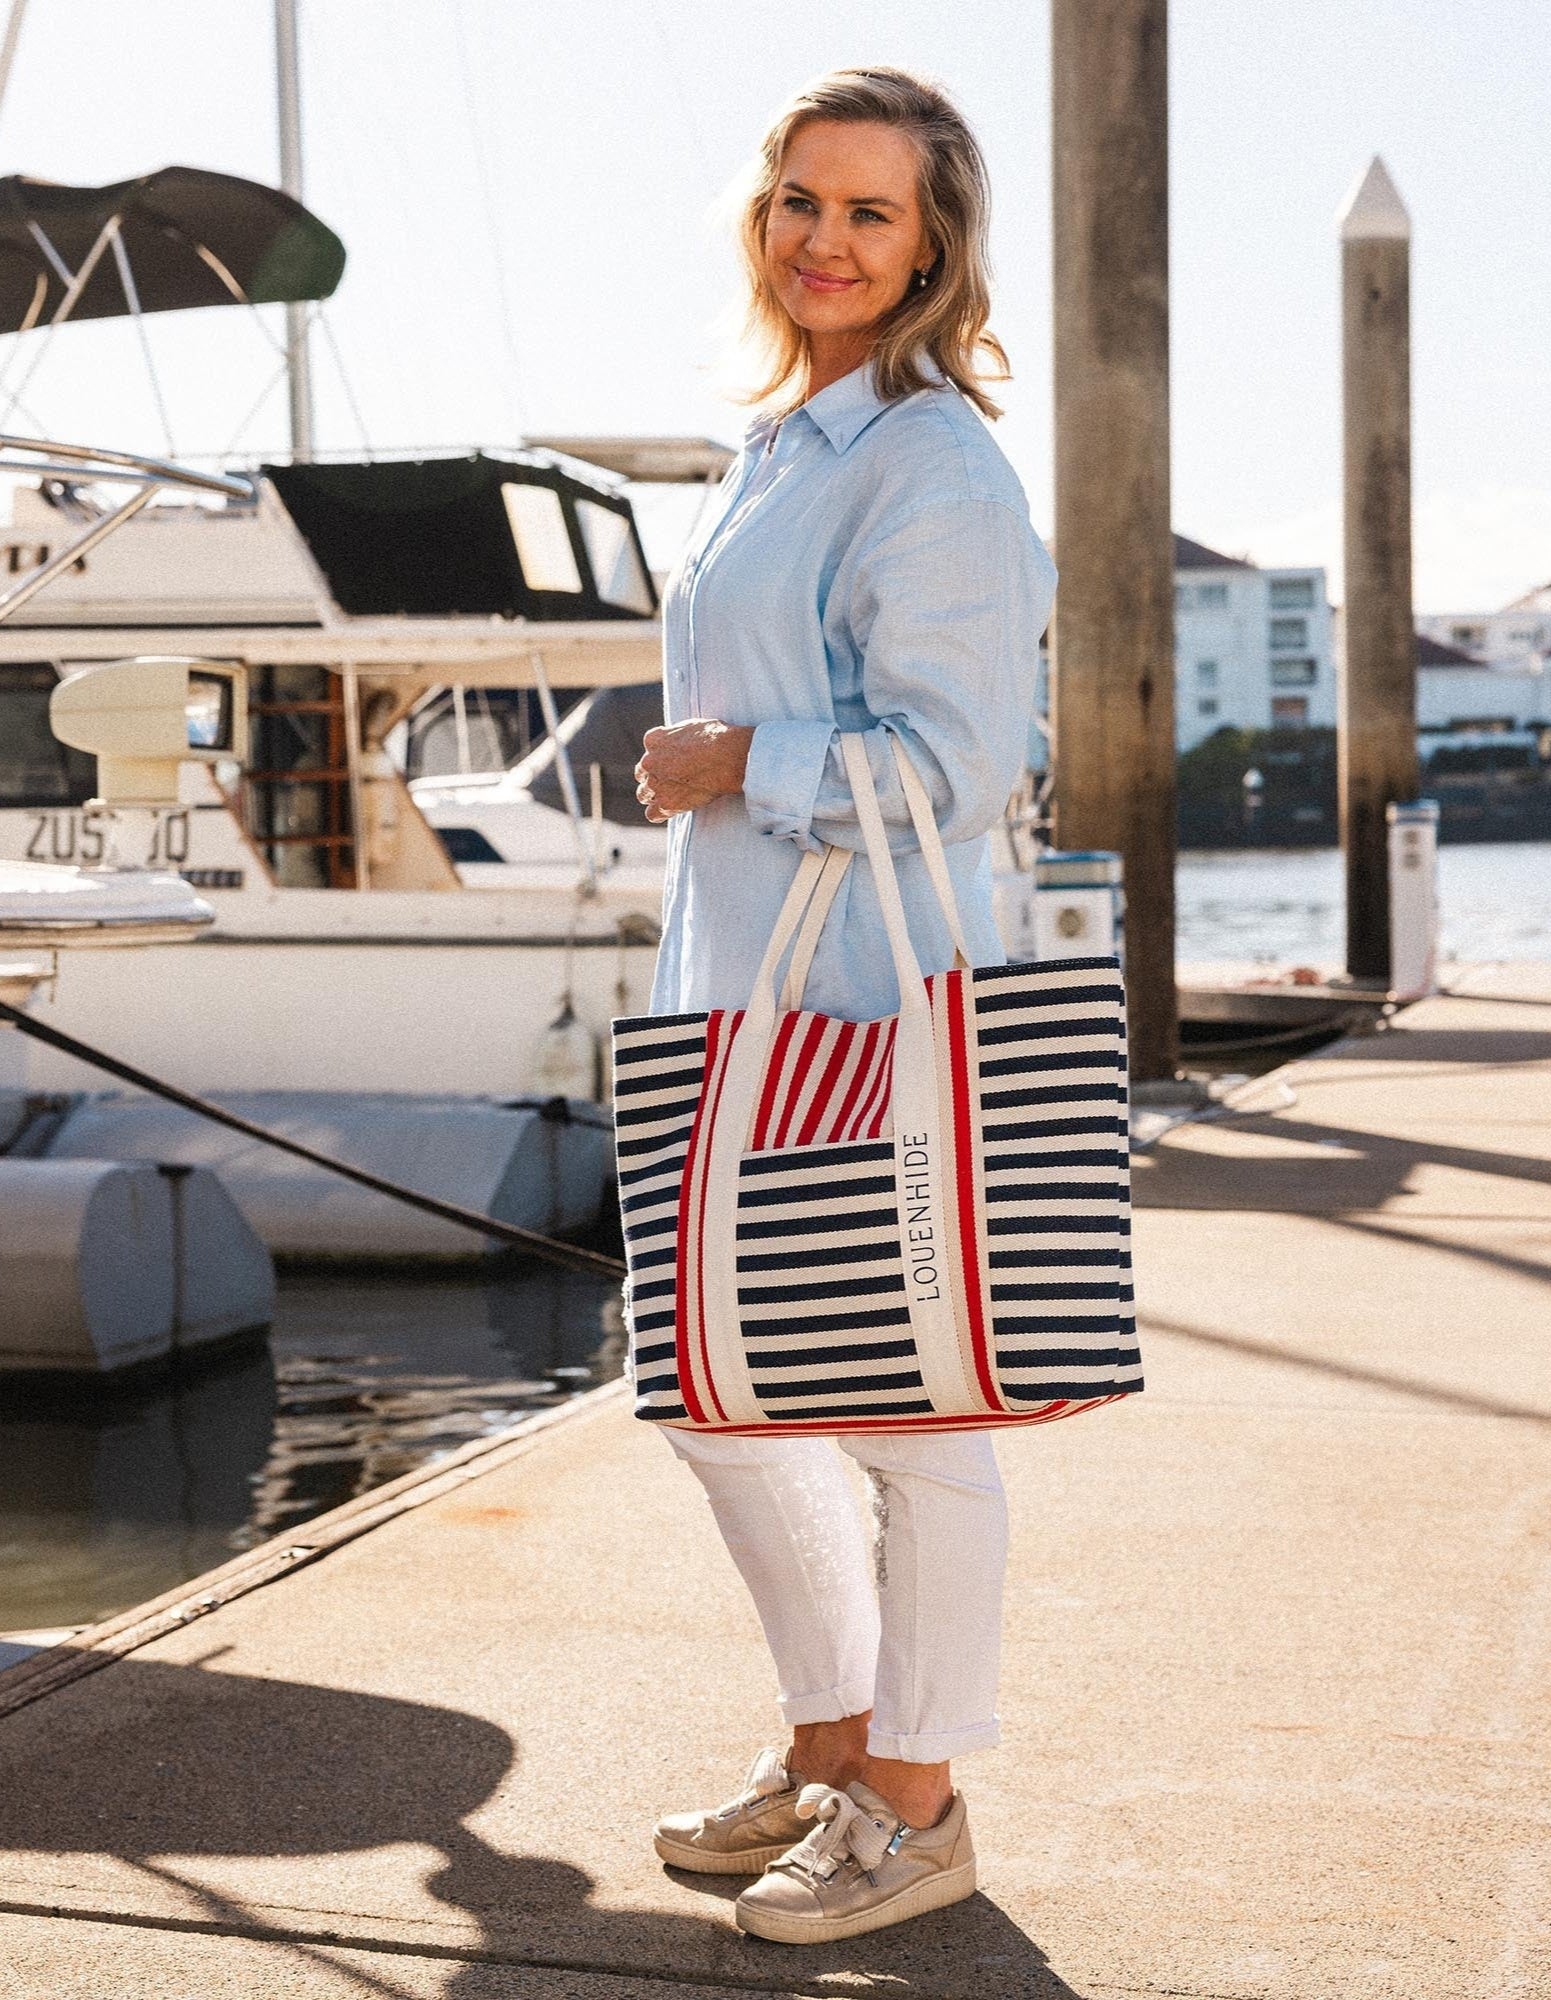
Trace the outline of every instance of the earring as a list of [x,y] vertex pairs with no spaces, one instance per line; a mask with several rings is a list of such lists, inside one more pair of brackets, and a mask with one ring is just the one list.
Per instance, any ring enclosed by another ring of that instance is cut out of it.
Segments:
[[923,270],[916,270],[913,275],[913,290],[920,291],[926,289],[929,279],[927,271]]

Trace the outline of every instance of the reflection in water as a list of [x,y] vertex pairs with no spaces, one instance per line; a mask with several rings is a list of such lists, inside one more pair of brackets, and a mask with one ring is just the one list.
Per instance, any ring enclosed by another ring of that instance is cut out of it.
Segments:
[[290,1273],[283,1277],[271,1344],[184,1379],[106,1395],[75,1390],[42,1398],[0,1386],[0,1632],[85,1623],[150,1598],[254,1545],[448,1451],[619,1373],[624,1345],[617,1288],[577,1275],[545,1272],[503,1279]]
[[69,1394],[36,1401],[0,1389],[0,1630],[85,1622],[146,1598],[229,1558],[252,1512],[252,1479],[265,1460],[276,1423],[277,1384],[268,1352],[259,1352],[208,1375],[151,1393]]

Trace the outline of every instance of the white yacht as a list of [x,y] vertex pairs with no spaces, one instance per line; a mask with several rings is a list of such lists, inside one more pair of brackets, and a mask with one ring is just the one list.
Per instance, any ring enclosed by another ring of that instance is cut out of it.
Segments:
[[[0,471],[16,484],[9,527],[0,533],[0,864],[173,873],[207,902],[214,918],[202,935],[147,953],[82,954],[69,981],[33,984],[32,1015],[155,1078],[242,1107],[244,1116],[427,1191],[540,1230],[573,1229],[596,1215],[609,1172],[606,1121],[584,1107],[607,1091],[602,1052],[610,1014],[643,1003],[656,939],[660,871],[617,854],[561,749],[562,805],[534,809],[533,839],[499,885],[466,881],[409,791],[389,748],[447,688],[517,690],[552,735],[566,705],[602,685],[653,682],[660,671],[655,589],[621,475],[550,449],[324,463],[299,448],[292,462],[200,474],[166,461],[9,434],[9,412],[66,319],[323,298],[344,268],[339,239],[288,194],[224,175],[173,167],[103,189],[64,189],[15,177],[0,185],[0,330],[13,333],[11,398],[0,418]],[[217,1167],[271,1247],[300,1254],[467,1255],[480,1239],[325,1180],[307,1178],[150,1099],[104,1096],[97,1071],[57,1049],[28,1045],[25,1092],[60,1096],[61,1116],[30,1126],[35,1155],[190,1161]],[[106,735],[80,732],[93,701]]]
[[[590,768],[562,763],[558,806],[527,800],[520,843],[504,847],[499,881],[452,858],[390,754],[410,717],[446,689],[528,689],[553,723],[576,690],[657,681],[660,641],[655,596],[629,504],[601,472],[595,481],[550,455],[527,453],[418,462],[270,467],[256,476],[252,502],[151,504],[0,627],[0,859],[91,865],[108,858],[108,817],[93,805],[94,763],[51,734],[49,701],[58,681],[107,660],[172,653],[243,670],[249,736],[229,761],[187,764],[178,807],[145,817],[142,849],[116,859],[179,871],[216,910],[208,935],[149,957],[87,965],[57,1002],[59,1024],[189,1088],[600,1094],[608,1018],[645,1000],[660,904],[660,834],[606,821]],[[12,526],[0,538],[0,569],[25,573],[77,528],[86,502],[56,482],[17,493]],[[45,1057],[36,1073],[42,1087],[82,1087],[79,1069]]]

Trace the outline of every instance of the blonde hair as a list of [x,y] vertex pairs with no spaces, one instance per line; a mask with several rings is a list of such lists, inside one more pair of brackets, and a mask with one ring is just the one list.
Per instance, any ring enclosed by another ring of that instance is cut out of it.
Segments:
[[886,68],[831,71],[804,88],[777,117],[759,149],[738,230],[749,291],[744,333],[765,360],[763,380],[743,400],[789,411],[806,393],[807,336],[781,305],[767,274],[763,239],[787,147],[800,125],[814,120],[882,124],[904,133],[916,147],[920,163],[918,194],[924,227],[935,254],[925,285],[913,286],[881,322],[872,358],[877,393],[893,401],[930,385],[923,356],[988,418],[1002,414],[980,384],[1010,379],[1006,352],[988,327],[990,270],[988,253],[989,185],[982,152],[966,120],[942,89],[901,69]]

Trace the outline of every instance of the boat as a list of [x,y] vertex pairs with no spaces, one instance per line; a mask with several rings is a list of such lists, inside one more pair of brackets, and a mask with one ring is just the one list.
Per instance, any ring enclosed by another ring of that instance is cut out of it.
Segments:
[[[19,1009],[59,977],[59,952],[185,942],[213,922],[214,912],[183,877],[166,871],[92,871],[72,866],[0,861],[0,1003]],[[17,1097],[23,1084],[20,1036],[0,1037],[0,1099]]]
[[[462,875],[400,774],[388,743],[417,706],[447,687],[533,691],[558,722],[560,701],[611,684],[655,681],[660,647],[655,598],[627,501],[534,453],[262,469],[250,502],[150,506],[0,632],[0,859],[90,863],[104,858],[108,830],[89,760],[65,744],[41,752],[56,686],[87,669],[134,657],[185,655],[241,677],[249,735],[229,758],[185,765],[176,804],[146,816],[134,862],[174,867],[216,911],[209,935],[158,960],[141,984],[120,965],[74,982],[59,1021],[74,1032],[112,1021],[119,1054],[192,1090],[316,1089],[517,1095],[530,1090],[597,1098],[608,1017],[645,999],[657,934],[661,867],[626,859],[580,796],[589,774],[570,772],[570,801],[530,812],[525,840],[497,883]],[[68,524],[40,517],[57,502],[24,490],[0,562],[24,562]],[[558,1068],[549,1026],[567,1012],[582,1027]],[[39,1067],[45,1088],[79,1087],[84,1079],[60,1060]],[[518,536],[546,588],[525,583]]]
[[[489,1200],[515,1175],[534,1195],[506,1218],[536,1227],[583,1228],[598,1211],[607,1177],[606,1132],[584,1118],[558,1137],[553,1100],[592,1104],[606,1096],[604,1048],[610,1015],[640,1010],[651,980],[660,904],[660,863],[626,855],[585,808],[559,734],[563,807],[533,806],[522,851],[496,884],[466,879],[420,808],[386,746],[417,705],[448,687],[532,691],[555,726],[564,698],[657,675],[656,597],[627,500],[542,453],[518,452],[453,459],[262,468],[247,500],[149,505],[0,630],[0,859],[92,864],[108,855],[110,815],[92,801],[90,760],[52,733],[61,697],[119,661],[182,655],[192,676],[236,686],[248,740],[182,764],[174,801],[116,830],[118,860],[175,869],[213,908],[209,932],[141,964],[88,965],[48,1007],[57,1026],[183,1088],[212,1096],[264,1093],[276,1126],[323,1124],[345,1157],[423,1156],[427,1116],[454,1117],[460,1101],[485,1135],[496,1111],[512,1129],[510,1158],[479,1183],[427,1187],[457,1200]],[[296,1255],[368,1248],[377,1197],[312,1194],[291,1179],[282,1194],[288,1222],[245,1203],[274,1247]],[[387,1217],[384,1248],[405,1255],[467,1253],[466,1232]],[[5,548],[34,554],[75,523],[39,521],[40,509],[64,505],[44,489]],[[83,1093],[96,1082],[72,1058],[44,1051],[33,1065],[34,1087]],[[159,1152],[193,1142],[145,1107],[145,1141]],[[200,1156],[240,1176],[238,1157],[203,1140]],[[116,1124],[116,1147],[133,1145],[128,1115]],[[84,482],[73,482],[68,504],[82,515]]]
[[197,1168],[97,1156],[51,1157],[48,1142],[59,1106],[28,1088],[24,1039],[17,1026],[40,988],[68,985],[75,964],[148,947],[174,948],[213,922],[213,912],[183,879],[167,871],[91,869],[25,862],[0,864],[0,1298],[0,1380],[9,1386],[120,1379],[261,1338],[273,1313],[274,1271],[266,1250],[216,1175]]
[[[658,880],[603,851],[573,783],[516,880],[469,886],[414,801],[387,746],[417,709],[449,687],[525,690],[553,728],[567,703],[601,685],[657,676],[656,595],[622,477],[550,449],[230,468],[208,475],[134,454],[10,435],[0,441],[0,468],[23,475],[0,559],[0,862],[170,870],[210,903],[208,932],[147,956],[83,957],[79,974],[33,1002],[59,1028],[187,1091],[262,1094],[277,1126],[323,1124],[341,1152],[395,1150],[412,1165],[428,1122],[477,1122],[481,1144],[442,1150],[491,1162],[483,1177],[422,1190],[499,1209],[526,1226],[579,1229],[598,1213],[608,1179],[606,1123],[584,1113],[603,1094],[602,1049],[609,1015],[643,1001],[656,939]],[[69,318],[324,296],[344,266],[340,240],[285,192],[194,169],[170,168],[107,188],[62,189],[16,177],[0,184],[0,330],[51,337]],[[182,660],[189,675],[188,756],[153,809],[123,813],[100,804],[94,742],[68,742],[53,729],[60,695],[127,660]],[[114,1126],[120,1156],[228,1160],[131,1100]],[[467,1230],[432,1241],[385,1205],[342,1230],[353,1255],[376,1233],[386,1254],[469,1254]],[[101,1109],[98,1076],[69,1055],[31,1051],[27,1087],[70,1098],[86,1125]],[[293,1182],[285,1191],[293,1254],[330,1253],[339,1201]],[[212,695],[230,705],[217,749],[194,710]],[[60,1157],[72,1143],[68,1118],[54,1141]]]

